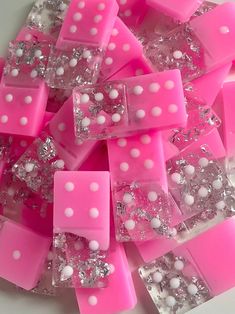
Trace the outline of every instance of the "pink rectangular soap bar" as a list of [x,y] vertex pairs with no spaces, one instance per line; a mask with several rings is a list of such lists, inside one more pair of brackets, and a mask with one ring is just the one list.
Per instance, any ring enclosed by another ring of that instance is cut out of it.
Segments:
[[96,0],[89,1],[72,0],[70,4],[60,32],[59,37],[56,44],[57,48],[64,48],[66,45],[66,43],[71,45],[75,47],[81,44],[88,46],[98,47],[102,49],[106,47],[108,43],[118,10],[118,6],[115,0],[102,0],[104,1]]
[[222,90],[223,96],[223,118],[224,116],[223,125],[223,130],[225,145],[226,150],[228,158],[229,157],[233,157],[235,154],[235,118],[234,114],[235,114],[234,110],[235,98],[235,82],[228,82],[230,83],[225,83]]
[[109,172],[101,171],[74,172],[72,171],[60,171],[55,174],[54,183],[54,232],[67,232],[74,233],[91,241],[94,240],[98,243],[101,250],[107,250],[109,246],[110,212],[110,183]]
[[1,221],[0,242],[0,277],[1,277],[24,289],[29,290],[33,289],[37,284],[43,271],[44,263],[48,254],[51,243],[51,240],[34,232],[27,228],[10,221]]
[[110,39],[104,58],[101,68],[101,72],[100,75],[102,80],[108,79],[134,59],[136,59],[142,56],[142,46],[138,40],[128,28],[122,21],[121,19],[117,18],[112,31]]
[[158,10],[167,15],[169,15],[178,20],[181,22],[185,22],[188,21],[193,14],[199,7],[202,4],[203,0],[163,0],[165,1],[157,0],[147,0],[147,4],[151,6],[155,9]]
[[[109,286],[105,288],[101,289],[76,289],[76,295],[80,311],[81,314],[111,314],[129,310],[133,309],[136,304],[137,300],[135,290],[124,249],[122,245],[114,242],[113,239],[111,246],[109,255],[107,259],[108,262],[111,266],[112,272],[109,277]],[[121,289],[120,293],[113,293]]]

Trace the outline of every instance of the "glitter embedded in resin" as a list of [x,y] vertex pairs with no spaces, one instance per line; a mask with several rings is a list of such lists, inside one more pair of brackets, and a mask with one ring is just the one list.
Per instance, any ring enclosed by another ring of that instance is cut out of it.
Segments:
[[174,205],[168,194],[164,192],[158,184],[153,182],[149,183],[143,182],[132,182],[131,184],[125,183],[114,186],[113,193],[113,199],[115,211],[116,237],[118,241],[143,241],[158,237],[165,237],[170,238],[174,235],[174,230],[171,226]]
[[65,16],[70,0],[37,0],[34,4],[27,18],[26,22],[26,26],[30,29],[35,29],[43,33],[48,34],[54,38],[57,38]]
[[203,278],[201,278],[200,270],[198,270],[196,265],[189,253],[185,250],[175,249],[175,250],[139,268],[139,273],[145,285],[147,290],[150,295],[160,314],[182,314],[199,305],[207,301],[212,297],[209,288]]
[[87,83],[94,83],[97,81],[103,56],[103,49],[81,45],[77,47],[70,49],[65,49],[61,50],[57,48],[53,47],[50,54],[49,59],[48,65],[46,73],[46,80],[49,86],[55,88],[66,89],[71,88]]
[[17,178],[26,183],[27,186],[34,192],[40,195],[41,197],[49,202],[52,202],[53,196],[53,176],[56,171],[64,169],[64,161],[58,158],[55,144],[52,138],[45,134],[40,138],[36,139],[33,143],[29,148],[20,158],[14,165],[12,169],[15,174]]
[[102,288],[106,286],[108,277],[110,275],[111,267],[106,261],[107,252],[100,250],[91,250],[89,247],[89,241],[86,239],[71,233],[54,233],[53,276],[53,285],[56,287],[67,287]]
[[145,56],[149,59],[156,70],[161,71],[173,69],[178,68],[181,72],[182,77],[184,81],[190,81],[202,75],[205,71],[205,51],[198,38],[197,38],[189,24],[185,24],[164,35],[155,36],[154,39],[149,41],[145,48]]

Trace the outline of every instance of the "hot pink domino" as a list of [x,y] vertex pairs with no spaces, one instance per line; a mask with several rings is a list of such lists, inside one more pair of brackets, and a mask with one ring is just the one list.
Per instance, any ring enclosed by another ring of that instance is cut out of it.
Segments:
[[43,271],[43,267],[51,244],[51,240],[36,233],[27,228],[8,220],[1,219],[0,244],[0,277],[5,279],[22,288],[29,290],[33,289],[37,284]]
[[223,111],[224,119],[223,130],[224,134],[225,146],[227,152],[227,156],[232,158],[235,154],[235,127],[234,114],[235,92],[235,82],[230,82],[223,85]]
[[151,6],[155,9],[178,20],[182,22],[184,22],[188,21],[193,14],[199,7],[202,4],[203,0],[167,0],[163,1],[159,0],[147,0],[147,4]]
[[1,81],[0,90],[0,132],[10,134],[32,136],[37,136],[42,126],[48,97],[48,89],[43,79],[45,68],[46,68],[48,52],[49,48],[47,44],[24,42],[14,42],[9,45],[8,60],[5,65],[4,74]]
[[[124,311],[131,310],[136,304],[137,300],[133,282],[129,268],[128,263],[124,249],[122,245],[112,241],[110,249],[110,253],[108,257],[108,262],[111,266],[111,271],[109,283],[109,286],[104,289],[76,289],[76,295],[80,311],[81,314],[109,314],[118,313]],[[122,287],[122,293],[115,294],[114,291],[116,291]]]
[[[231,219],[216,227],[163,256],[145,265],[138,270],[148,291],[159,312],[170,313],[174,311],[180,311],[180,313],[184,313],[233,287],[235,284],[234,274],[235,252],[235,246],[233,243],[229,249],[224,251],[224,243],[228,243],[235,235],[235,220]],[[162,287],[163,280],[166,284]],[[221,234],[223,238],[221,242]],[[184,297],[182,302],[182,295]]]
[[102,80],[108,79],[134,59],[137,59],[141,57],[143,52],[142,50],[142,46],[138,40],[123,22],[118,18],[117,18],[113,28],[109,43],[105,54],[101,69],[100,75]]
[[100,66],[102,61],[104,52],[108,44],[111,33],[118,11],[118,6],[115,0],[98,0],[88,1],[72,0],[69,7],[57,41],[56,46],[52,51],[50,57],[50,61],[48,66],[46,79],[49,86],[60,88],[70,88],[85,83],[95,83],[98,77]]
[[171,226],[172,212],[173,208],[169,199],[166,193],[167,189],[165,166],[162,145],[161,134],[154,132],[149,133],[116,140],[108,140],[108,152],[111,177],[112,193],[116,230],[116,237],[118,241],[141,241],[150,239],[158,236],[171,236],[172,231]]
[[[87,287],[92,287],[99,286],[100,282],[103,284],[102,280],[108,275],[109,269],[104,265],[108,272],[102,278],[102,274],[96,276],[91,269],[93,267],[102,267],[103,260],[109,247],[110,241],[110,183],[109,172],[102,171],[98,172],[89,171],[87,172],[68,172],[64,171],[55,173],[54,186],[54,262],[55,267],[54,280],[56,285],[60,286],[63,282],[67,285]],[[63,236],[64,240],[63,245],[64,249],[58,244]],[[70,276],[67,276],[67,269],[72,269]],[[100,251],[103,252],[103,257],[98,255]],[[83,268],[84,276],[79,275]],[[65,262],[63,264],[61,256],[64,256]],[[58,263],[65,266],[57,267]]]
[[[218,6],[205,14],[195,18],[163,36],[164,37],[156,37],[149,41],[145,48],[145,54],[152,63],[155,68],[159,71],[170,69],[180,68],[183,80],[190,81],[231,62],[235,56],[235,44],[230,44],[235,42],[235,27],[233,22],[235,17],[235,3],[228,2]],[[185,59],[190,60],[188,63]],[[192,42],[194,48],[192,50]]]
[[148,8],[147,4],[141,0],[130,0],[128,1],[118,0],[119,8],[119,15],[126,25],[130,28],[134,27],[142,21]]
[[141,130],[158,129],[168,129],[185,124],[187,119],[184,97],[180,72],[176,70],[157,73],[124,79],[123,81],[112,81],[102,84],[90,86],[77,87],[74,91],[74,108],[76,136],[82,140],[89,139],[95,139],[97,140],[130,135]]

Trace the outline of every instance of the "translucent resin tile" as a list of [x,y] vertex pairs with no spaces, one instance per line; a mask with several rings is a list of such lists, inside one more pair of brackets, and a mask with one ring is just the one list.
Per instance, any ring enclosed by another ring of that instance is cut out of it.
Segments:
[[212,131],[215,127],[217,128],[221,125],[221,121],[219,118],[211,108],[206,106],[198,106],[198,108],[191,108],[191,110],[188,110],[188,115],[187,126],[175,129],[172,130],[169,139],[169,141],[177,147],[180,151],[196,141],[202,136]]
[[46,80],[49,86],[55,88],[60,88],[62,89],[67,88],[73,88],[79,85],[93,83],[97,81],[103,56],[103,49],[91,47],[81,45],[75,48],[66,50],[60,50],[53,47],[50,54],[46,76]]
[[176,230],[171,227],[174,205],[168,194],[164,193],[161,188],[157,183],[135,182],[129,183],[124,183],[114,186],[113,195],[114,210],[115,214],[116,236],[118,241],[139,241],[148,240],[157,237],[165,237],[170,238],[175,235]]
[[151,62],[156,69],[156,70],[161,71],[173,69],[178,68],[181,72],[182,77],[184,81],[189,81],[194,79],[202,75],[205,71],[205,52],[200,42],[194,34],[189,24],[185,24],[172,31],[167,34],[156,37],[152,40],[151,39],[145,47],[145,55]]
[[81,139],[96,139],[98,133],[100,139],[112,136],[112,132],[118,132],[119,129],[128,125],[126,90],[126,86],[122,83],[115,82],[113,83],[109,83],[92,87],[83,87],[80,93],[78,88],[74,95],[74,112],[76,136]]
[[53,255],[53,285],[56,287],[62,287],[66,288],[73,287],[96,288],[102,288],[106,286],[108,277],[111,272],[111,266],[106,261],[107,251],[94,250],[93,243],[97,241],[89,241],[86,239],[71,233],[59,233],[55,232],[54,235],[53,248],[54,246]]
[[20,158],[15,164],[12,169],[14,173],[21,181],[25,182],[28,187],[34,192],[40,195],[41,197],[49,202],[52,202],[53,196],[53,176],[56,171],[64,169],[64,160],[58,159],[55,144],[52,138],[44,134],[44,136],[35,140],[33,144],[30,147]]
[[9,48],[7,60],[4,70],[4,79],[6,83],[17,85],[22,85],[26,84],[29,86],[37,84],[37,78],[44,78],[45,72],[47,65],[50,48],[48,44],[44,43],[40,43],[26,42],[21,41],[19,42],[12,42],[9,44]]
[[48,34],[56,38],[57,38],[65,16],[70,0],[37,0],[34,4],[30,12],[26,21],[26,25],[30,28],[38,30],[43,33]]
[[145,265],[139,269],[139,273],[156,307],[160,314],[182,314],[203,303],[212,298],[211,293],[205,281],[201,276],[200,272],[192,260],[192,258],[186,250],[177,249]]
[[172,160],[167,163],[167,167],[169,176],[169,182],[170,190],[176,202],[181,209],[183,217],[182,223],[177,226],[177,240],[182,241],[191,238],[202,231],[207,229],[212,226],[235,214],[235,207],[234,188],[228,178],[223,165],[213,158],[207,147],[202,146],[200,150],[183,154]]

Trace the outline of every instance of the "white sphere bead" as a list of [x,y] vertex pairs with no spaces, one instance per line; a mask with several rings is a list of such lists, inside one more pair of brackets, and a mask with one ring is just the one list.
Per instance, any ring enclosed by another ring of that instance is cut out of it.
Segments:
[[198,291],[198,289],[196,285],[194,284],[190,284],[187,288],[189,294],[192,295],[196,295]]
[[195,172],[195,167],[191,165],[187,165],[184,169],[185,173],[188,175],[193,175]]
[[166,303],[168,307],[174,307],[176,303],[176,299],[172,296],[167,296],[166,299]]
[[160,228],[161,224],[161,223],[160,219],[156,218],[153,218],[151,221],[151,227],[154,229]]
[[177,260],[176,262],[175,260],[174,267],[177,271],[182,271],[184,269],[184,265],[183,261],[179,260]]
[[199,165],[203,168],[208,166],[209,162],[209,160],[207,158],[203,157],[201,159],[200,157],[198,164],[199,162]]
[[223,210],[224,209],[226,205],[224,201],[223,200],[216,203],[216,209],[219,210]]
[[172,278],[170,281],[170,286],[172,289],[176,289],[179,288],[180,284],[180,279],[178,278]]
[[205,198],[206,197],[207,197],[209,192],[208,189],[202,186],[201,188],[200,186],[200,190],[199,188],[198,193],[199,197]]
[[189,206],[190,206],[194,204],[194,197],[192,195],[188,194],[187,193],[184,197],[184,203]]
[[158,271],[156,271],[153,275],[153,281],[156,283],[160,283],[163,279],[163,275]]
[[176,172],[171,175],[171,180],[177,184],[180,184],[182,180],[182,176],[178,173]]

